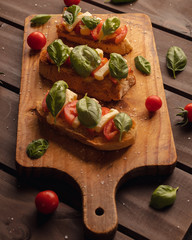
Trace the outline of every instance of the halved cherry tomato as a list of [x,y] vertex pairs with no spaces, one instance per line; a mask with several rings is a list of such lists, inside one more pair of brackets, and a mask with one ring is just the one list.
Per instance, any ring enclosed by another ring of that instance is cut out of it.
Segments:
[[103,66],[108,62],[108,59],[106,58],[101,58],[101,62],[99,66],[90,74],[94,77],[94,74]]
[[105,114],[109,113],[110,109],[106,107],[102,107],[102,116],[107,115]]
[[91,35],[92,37],[95,41],[99,40],[100,31],[101,31],[103,23],[104,23],[104,20],[99,21],[101,22],[95,27],[97,28],[95,28],[91,31]]
[[116,36],[114,42],[115,40],[115,44],[118,44],[123,41],[127,34],[127,32],[128,30],[126,25],[123,26],[118,28],[115,32]]
[[74,120],[77,116],[78,115],[76,107],[77,101],[78,100],[74,100],[74,101],[67,103],[63,108],[60,114],[60,117],[64,118],[71,126]]
[[66,60],[64,64],[67,66],[71,66],[71,64],[70,55]]
[[114,119],[110,119],[105,125],[103,130],[104,136],[105,136],[107,140],[111,140],[118,132],[118,131],[113,120]]
[[42,107],[43,111],[47,113],[48,111],[49,113],[49,110],[47,106],[46,99],[49,92],[48,90],[44,98],[42,103]]
[[59,202],[59,201],[58,197],[56,193],[50,190],[46,190],[46,191],[39,192],[36,197],[35,200],[36,207],[38,211],[44,214],[50,214],[54,212],[58,206]]
[[86,25],[81,21],[79,21],[76,25],[74,29],[74,31],[76,34],[80,34],[80,30],[82,25]]

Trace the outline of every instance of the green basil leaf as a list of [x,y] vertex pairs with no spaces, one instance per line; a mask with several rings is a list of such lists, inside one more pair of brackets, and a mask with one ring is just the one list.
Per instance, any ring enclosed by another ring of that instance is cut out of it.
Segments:
[[46,151],[49,145],[47,140],[43,139],[37,139],[39,140],[35,140],[30,143],[27,147],[26,152],[29,158],[33,159],[37,159],[44,155],[44,154]]
[[82,124],[86,127],[88,128],[92,128],[96,126],[100,120],[101,119],[101,115],[102,109],[101,111],[101,106],[97,101],[92,98],[89,98],[89,97],[85,95],[86,96],[78,101],[76,106],[78,114],[78,118],[81,123]]
[[122,113],[117,114],[114,119],[114,121],[115,125],[120,132],[120,136],[119,141],[123,140],[122,139],[122,136],[123,132],[128,132],[129,130],[132,126],[132,121],[131,117],[127,114],[122,112]]
[[50,111],[52,115],[56,119],[57,114],[60,112],[65,102],[66,98],[66,90],[68,87],[67,83],[62,80],[55,82],[52,87],[47,96],[46,99],[47,106]]
[[149,62],[143,57],[141,56],[137,56],[136,58],[135,56],[135,60],[134,58],[136,68],[141,72],[148,75],[151,73],[151,66]]
[[108,35],[113,33],[117,30],[115,29],[118,29],[120,25],[120,21],[119,18],[115,17],[113,17],[106,19],[107,20],[103,23],[102,30],[104,35]]
[[82,19],[82,21],[89,29],[93,30],[95,27],[96,29],[96,27],[100,22],[101,21],[97,18],[88,16],[84,16]]
[[37,15],[31,19],[31,23],[37,25],[42,25],[46,23],[51,17],[51,15],[42,14],[38,14],[40,15]]
[[77,46],[71,51],[70,58],[72,66],[74,69],[79,75],[83,77],[87,77],[90,76],[91,72],[99,66],[101,62],[101,59],[96,50],[87,46],[88,45],[79,45],[81,46]]
[[53,42],[47,47],[47,51],[51,59],[54,61],[58,68],[58,71],[60,71],[60,66],[66,61],[70,54],[70,50],[68,46],[63,43],[61,39],[58,39]]
[[66,22],[71,25],[73,24],[78,14],[81,10],[81,9],[80,7],[76,5],[73,5],[69,7],[64,11],[64,13],[63,17]]
[[156,209],[161,209],[165,207],[169,206],[173,204],[176,198],[176,193],[178,189],[178,187],[176,188],[174,188],[168,185],[161,185],[156,188],[151,197],[150,206]]
[[110,55],[109,66],[110,73],[112,77],[117,79],[119,80],[127,77],[128,73],[128,68],[126,60],[119,54],[115,53],[111,53]]
[[170,47],[167,53],[166,59],[167,61],[167,67],[171,70],[173,71],[173,77],[176,78],[176,71],[183,71],[187,63],[187,58],[185,54],[182,49],[176,46],[171,46],[173,47]]

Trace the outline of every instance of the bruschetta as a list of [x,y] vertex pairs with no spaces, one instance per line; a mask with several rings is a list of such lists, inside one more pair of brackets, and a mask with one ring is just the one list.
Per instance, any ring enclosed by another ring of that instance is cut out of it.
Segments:
[[73,42],[77,44],[82,44],[82,45],[86,44],[91,47],[96,48],[101,48],[104,52],[109,53],[114,53],[112,52],[118,53],[122,55],[128,54],[132,49],[132,47],[127,37],[127,33],[128,29],[126,25],[121,25],[119,18],[115,16],[108,18],[104,20],[100,18],[94,16],[88,12],[82,13],[80,7],[76,5],[72,5],[64,10],[64,13],[62,19],[62,23],[57,25],[57,32],[59,38],[63,38],[70,42]]
[[70,89],[78,93],[84,94],[86,93],[90,96],[103,101],[110,101],[112,100],[117,101],[121,99],[127,92],[136,82],[136,80],[132,70],[128,67],[126,59],[119,54],[115,53],[111,53],[109,59],[103,57],[103,51],[99,49],[95,49],[91,48],[86,45],[82,45],[71,48],[64,44],[61,39],[57,39],[47,47],[47,50],[43,50],[40,55],[39,68],[39,72],[41,76],[54,82],[63,79],[66,81]]
[[115,109],[110,109],[106,107],[102,107],[96,99],[90,98],[86,95],[79,100],[77,94],[68,89],[67,83],[61,80],[54,83],[52,88],[47,93],[42,102],[38,102],[36,108],[36,113],[40,120],[47,123],[47,124],[55,129],[58,133],[65,134],[85,144],[101,150],[115,150],[125,148],[131,145],[135,142],[136,132],[136,122],[126,113],[120,112]]

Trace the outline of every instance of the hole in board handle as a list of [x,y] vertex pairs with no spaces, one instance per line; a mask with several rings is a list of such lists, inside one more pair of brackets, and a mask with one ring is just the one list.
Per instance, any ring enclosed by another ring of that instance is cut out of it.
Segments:
[[95,210],[96,215],[101,216],[105,213],[104,212],[103,208],[99,207]]

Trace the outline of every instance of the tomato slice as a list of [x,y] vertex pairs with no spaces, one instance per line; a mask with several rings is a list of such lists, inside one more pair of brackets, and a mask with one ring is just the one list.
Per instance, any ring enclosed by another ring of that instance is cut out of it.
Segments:
[[70,102],[65,105],[64,106],[62,110],[61,109],[60,117],[64,119],[65,119],[71,126],[74,120],[77,116],[78,115],[77,111],[76,106],[78,100],[73,100],[75,101]]
[[110,141],[110,140],[114,138],[114,137],[118,132],[118,131],[113,120],[114,119],[110,119],[105,125],[103,131],[103,133],[106,139]]
[[101,62],[99,66],[94,70],[93,71],[91,74],[94,78],[94,74],[103,66],[108,62],[108,59],[106,58],[101,58]]
[[74,32],[77,34],[80,34],[81,25],[86,25],[80,20],[76,25],[74,28]]
[[102,26],[104,22],[104,20],[99,21],[101,22],[95,27],[97,28],[95,28],[91,31],[91,35],[92,37],[95,41],[99,40],[100,32],[102,28]]
[[127,32],[128,30],[126,25],[125,25],[121,27],[120,27],[115,31],[116,35],[115,40],[115,44],[118,44],[123,41],[127,34]]
[[110,109],[106,107],[102,107],[102,116],[107,115],[105,114],[109,113]]
[[71,64],[70,55],[66,60],[64,64],[67,66],[71,66]]
[[42,108],[45,113],[48,113],[49,111],[48,107],[47,106],[46,99],[49,92],[48,90],[43,100],[42,104]]

